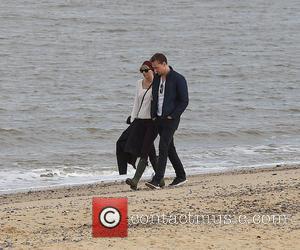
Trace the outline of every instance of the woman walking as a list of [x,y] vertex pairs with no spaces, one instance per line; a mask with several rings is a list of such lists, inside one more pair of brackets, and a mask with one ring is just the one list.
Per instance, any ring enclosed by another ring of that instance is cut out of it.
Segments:
[[[130,153],[139,151],[140,160],[137,165],[135,174],[133,178],[126,179],[126,183],[130,186],[131,189],[136,190],[139,181],[146,168],[148,155],[150,160],[155,172],[156,172],[157,160],[156,154],[154,146],[154,141],[157,136],[158,132],[155,123],[151,118],[152,84],[154,76],[154,72],[151,61],[144,61],[140,68],[140,72],[143,74],[143,79],[139,80],[137,83],[136,91],[133,108],[131,114],[131,123],[134,123],[133,127],[126,143],[125,150]],[[164,180],[159,184],[164,187]]]

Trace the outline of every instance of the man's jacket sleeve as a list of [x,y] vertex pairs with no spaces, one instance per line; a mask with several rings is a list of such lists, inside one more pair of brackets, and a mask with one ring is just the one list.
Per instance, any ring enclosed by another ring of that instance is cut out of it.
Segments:
[[171,115],[172,118],[175,119],[180,118],[180,117],[188,105],[189,102],[188,91],[187,83],[184,77],[182,76],[177,80],[176,84],[177,98],[177,105],[174,111]]

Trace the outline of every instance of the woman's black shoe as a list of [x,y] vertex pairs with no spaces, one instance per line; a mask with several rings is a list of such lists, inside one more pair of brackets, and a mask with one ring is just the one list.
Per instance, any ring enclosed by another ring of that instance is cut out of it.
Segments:
[[125,184],[128,184],[132,190],[137,190],[137,186],[133,181],[132,179],[128,178],[127,178],[125,182],[127,183]]

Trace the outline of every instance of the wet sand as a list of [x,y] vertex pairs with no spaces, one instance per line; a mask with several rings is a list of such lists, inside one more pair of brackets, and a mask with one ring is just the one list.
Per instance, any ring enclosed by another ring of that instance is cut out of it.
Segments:
[[[141,182],[139,191],[131,191],[125,183],[95,184],[3,195],[0,196],[0,248],[29,249],[105,249],[109,248],[124,249],[256,249],[297,249],[300,244],[300,183],[300,166],[278,166],[273,168],[263,169],[252,169],[213,174],[205,174],[188,177],[188,181],[184,186],[173,188],[167,187],[161,190],[150,190]],[[93,238],[91,233],[92,217],[92,197],[128,197],[128,210],[129,226],[127,238]],[[138,215],[152,215],[159,214],[182,216],[189,214],[201,219],[197,223],[184,220],[177,224],[169,222],[165,223],[145,223],[145,219],[138,224],[136,219]],[[172,179],[166,179],[166,184],[170,183]]]

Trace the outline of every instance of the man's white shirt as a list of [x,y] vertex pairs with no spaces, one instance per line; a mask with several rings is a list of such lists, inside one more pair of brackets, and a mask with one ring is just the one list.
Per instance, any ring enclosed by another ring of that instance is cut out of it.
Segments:
[[162,116],[162,109],[164,100],[165,88],[165,84],[166,80],[163,80],[161,76],[160,78],[160,83],[158,91],[158,105],[157,114],[158,116]]

